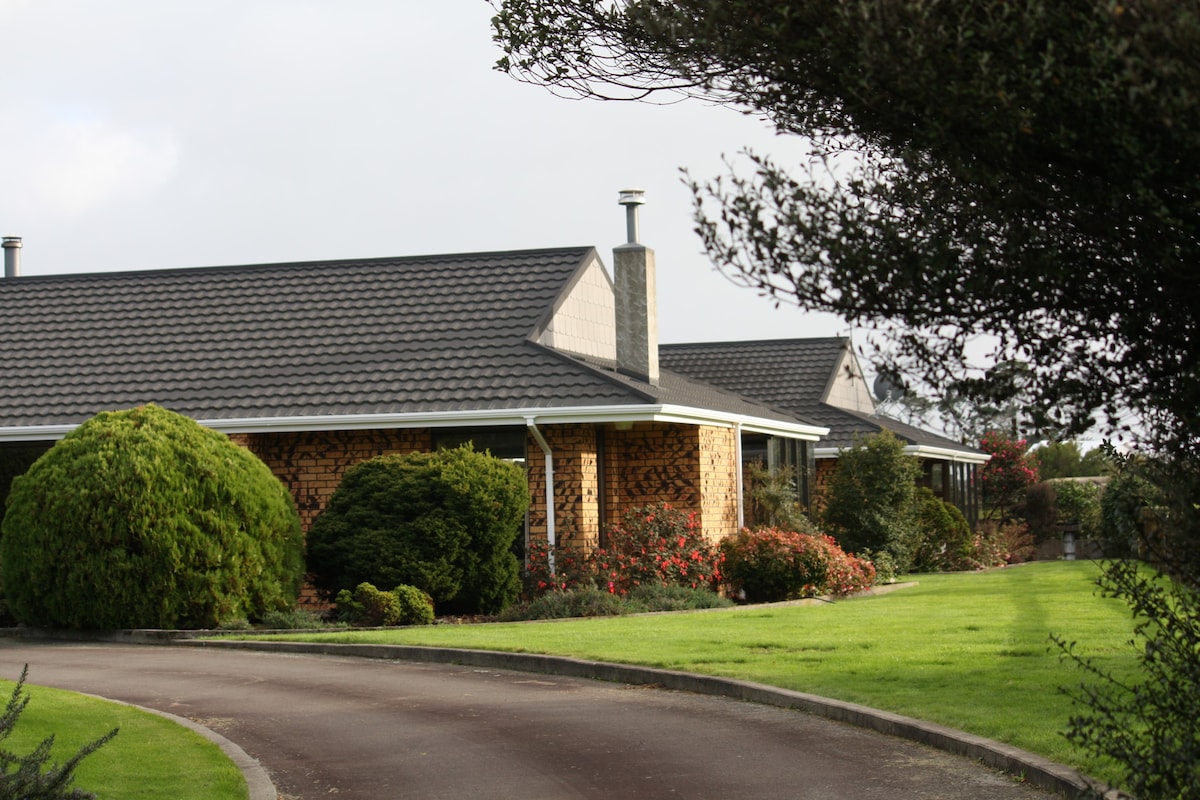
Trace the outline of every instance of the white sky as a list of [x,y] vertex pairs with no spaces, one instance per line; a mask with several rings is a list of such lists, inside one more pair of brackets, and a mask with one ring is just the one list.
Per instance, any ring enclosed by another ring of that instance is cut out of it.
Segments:
[[490,41],[492,8],[482,0],[118,0],[0,0],[0,234],[23,236],[22,273],[28,275],[594,245],[611,266],[611,248],[625,241],[624,210],[616,204],[618,190],[634,185],[648,191],[641,215],[641,240],[657,252],[660,338],[665,342],[836,335],[850,332],[840,320],[782,307],[726,280],[708,263],[692,230],[690,194],[680,181],[680,166],[705,179],[723,172],[722,155],[732,157],[745,147],[798,159],[801,144],[776,137],[763,122],[695,102],[664,106],[565,100],[492,70],[501,51]]

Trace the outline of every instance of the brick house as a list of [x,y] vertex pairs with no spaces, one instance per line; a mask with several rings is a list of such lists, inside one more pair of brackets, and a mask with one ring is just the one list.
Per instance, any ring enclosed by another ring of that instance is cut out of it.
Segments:
[[[931,489],[935,495],[958,506],[973,525],[979,514],[979,488],[975,472],[990,458],[979,450],[925,430],[879,415],[861,366],[847,337],[818,338],[661,345],[659,358],[666,367],[694,379],[701,380],[788,411],[828,429],[827,433],[811,452],[812,462],[799,474],[813,483],[805,489],[817,502],[835,469],[838,451],[854,446],[856,439],[888,429],[905,444],[905,451],[919,459],[922,471],[920,484]],[[783,457],[779,442],[764,442],[745,441],[744,454],[749,457],[755,454],[774,467]]]
[[554,541],[567,528],[593,543],[627,508],[661,500],[698,513],[707,536],[716,541],[742,525],[742,443],[770,442],[808,459],[825,428],[796,415],[657,365],[653,252],[632,240],[614,250],[614,277],[590,247],[115,273],[7,277],[0,281],[0,307],[11,333],[0,341],[0,491],[56,440],[99,411],[157,403],[225,433],[260,456],[292,491],[306,528],[319,514],[348,466],[379,454],[430,450],[468,441],[526,465],[532,498],[525,536]]

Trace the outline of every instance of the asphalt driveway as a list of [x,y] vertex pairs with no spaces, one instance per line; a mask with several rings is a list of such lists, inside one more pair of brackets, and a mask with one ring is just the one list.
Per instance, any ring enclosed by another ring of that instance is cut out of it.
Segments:
[[505,670],[329,656],[178,647],[0,640],[0,675],[14,680],[28,662],[30,683],[91,693],[191,718],[238,744],[265,767],[286,800],[413,798],[605,798],[663,798],[783,800],[972,799],[1046,798],[1052,796],[969,760],[906,741],[802,713],[709,696]]

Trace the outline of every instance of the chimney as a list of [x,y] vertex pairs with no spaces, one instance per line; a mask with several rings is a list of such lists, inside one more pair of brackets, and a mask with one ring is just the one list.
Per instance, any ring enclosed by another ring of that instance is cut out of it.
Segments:
[[5,278],[14,278],[20,276],[20,252],[23,245],[21,237],[13,236],[4,236],[2,246],[4,250],[4,274]]
[[659,374],[654,252],[638,242],[638,206],[644,204],[644,192],[639,189],[627,189],[620,192],[619,203],[626,208],[627,232],[628,242],[613,249],[614,263],[616,322],[616,361],[618,371],[654,385],[658,384]]

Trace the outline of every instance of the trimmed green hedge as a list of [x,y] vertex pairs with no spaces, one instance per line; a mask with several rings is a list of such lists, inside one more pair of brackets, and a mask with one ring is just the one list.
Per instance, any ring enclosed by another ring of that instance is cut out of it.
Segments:
[[521,530],[530,495],[522,468],[466,446],[437,452],[381,456],[352,466],[308,534],[308,565],[314,585],[329,597],[365,582],[378,586],[412,585],[431,595],[440,613],[494,613],[514,601],[520,591],[519,564],[511,549]]
[[220,434],[159,406],[149,405],[130,410],[98,414],[60,441],[13,482],[0,534],[0,569],[4,592],[16,617],[26,624],[85,629],[151,628],[208,628],[236,618],[257,619],[267,612],[292,606],[303,576],[303,543],[299,518],[289,492],[257,457]]

